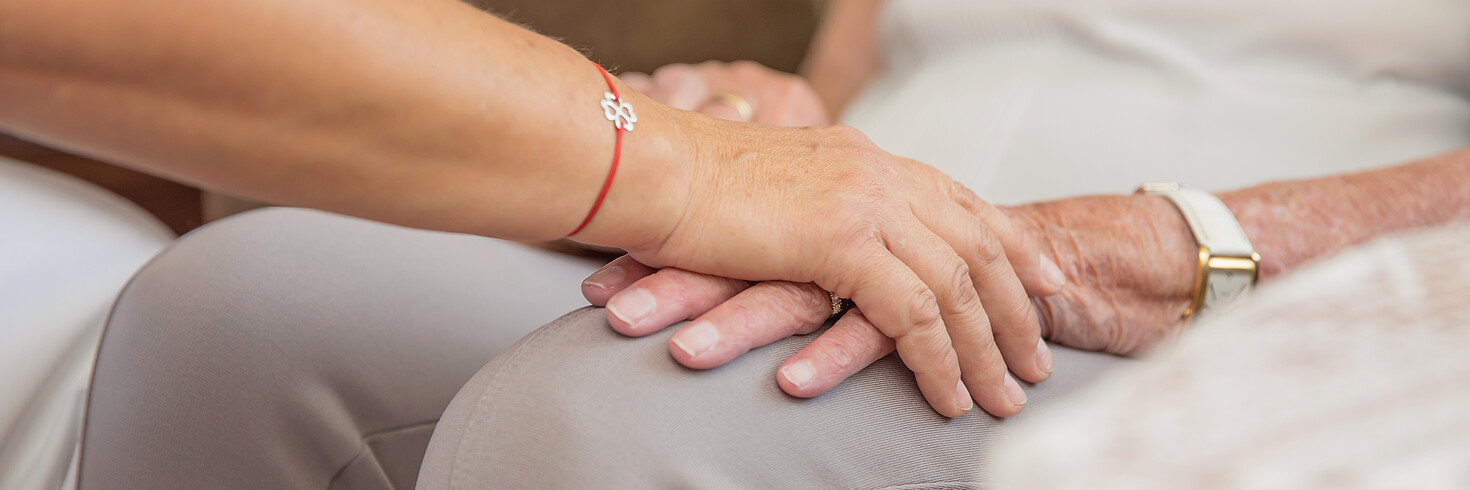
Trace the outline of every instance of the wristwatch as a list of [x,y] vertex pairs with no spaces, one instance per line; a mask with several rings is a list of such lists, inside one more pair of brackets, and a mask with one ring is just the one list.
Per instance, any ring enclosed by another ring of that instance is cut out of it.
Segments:
[[1213,194],[1174,183],[1145,183],[1137,189],[1138,194],[1160,195],[1169,199],[1183,216],[1190,229],[1199,248],[1199,266],[1192,305],[1184,314],[1184,319],[1209,311],[1217,311],[1244,298],[1252,288],[1258,277],[1260,257],[1255,251],[1244,231],[1231,211]]

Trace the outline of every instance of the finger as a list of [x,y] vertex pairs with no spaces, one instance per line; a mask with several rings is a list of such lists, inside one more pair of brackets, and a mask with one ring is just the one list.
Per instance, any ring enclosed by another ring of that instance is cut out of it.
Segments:
[[[751,61],[738,61],[726,64],[712,61],[693,65],[704,78],[712,95],[728,92],[742,97],[749,106],[751,116],[744,121],[787,127],[823,126],[830,124],[830,119],[815,90],[806,79],[795,75],[780,72]],[[700,112],[716,117],[731,119],[739,110],[716,103],[708,105],[709,113],[702,108]]]
[[782,390],[793,396],[806,398],[818,396],[832,389],[867,366],[893,352],[895,348],[895,342],[880,331],[857,309],[848,311],[829,329],[808,345],[786,360],[778,370],[777,381]]
[[649,92],[655,87],[655,83],[650,75],[639,72],[627,72],[619,75],[619,77],[624,83],[635,91],[643,93],[648,96],[653,97]]
[[[752,122],[779,126],[796,127],[827,125],[830,119],[820,97],[805,78],[795,75],[781,72],[751,61],[736,61],[728,65],[728,75],[723,79],[733,81],[745,81],[739,87],[755,93],[736,92],[748,100],[751,106]],[[711,83],[713,93],[735,90]]]
[[[949,340],[952,344],[968,391],[985,411],[998,417],[1007,417],[1017,414],[1024,404],[1009,399],[1004,391],[1006,364],[998,349],[988,316],[972,281],[968,263],[960,257],[950,245],[915,219],[903,232],[903,236],[888,239],[889,247],[899,259],[910,266],[935,294]],[[896,338],[902,355],[902,338]]]
[[673,268],[664,268],[653,274],[638,280],[630,286],[614,295],[607,301],[607,314],[609,323],[617,332],[631,336],[643,336],[659,331],[677,322],[692,318],[709,310],[749,286],[749,282],[700,274]]
[[1054,260],[1042,253],[1039,237],[1014,224],[1010,218],[988,202],[981,199],[970,189],[957,182],[952,182],[953,199],[972,215],[980,219],[1001,244],[1012,267],[1029,294],[1037,296],[1046,296],[1059,293],[1066,282],[1066,277]]
[[716,118],[740,122],[749,122],[739,110],[732,105],[716,100],[712,99],[699,107],[698,112]]
[[[743,122],[753,122],[753,118],[743,117],[738,109],[728,103],[715,100],[716,95],[727,93],[734,95],[744,101],[753,116],[764,113],[760,107],[765,99],[762,89],[770,86],[769,75],[762,71],[766,69],[758,64],[746,61],[727,63],[716,61],[708,61],[693,65],[693,70],[702,77],[708,90],[708,98],[702,103],[698,112],[718,118]],[[751,89],[759,93],[750,93]]]
[[607,302],[613,295],[642,278],[655,273],[657,269],[644,265],[628,255],[624,255],[610,262],[592,274],[582,282],[581,289],[583,295],[593,306],[605,306]]
[[987,313],[994,340],[1010,370],[1024,379],[1034,383],[1043,381],[1049,377],[1052,368],[1050,353],[1041,341],[1039,320],[1030,298],[1018,280],[1002,244],[990,230],[962,208],[947,201],[937,200],[935,205],[914,207],[919,219],[959,253],[968,266],[970,280],[975,286],[979,300]]
[[660,102],[675,108],[687,111],[694,111],[708,99],[711,94],[707,81],[692,66],[685,64],[670,64],[655,70],[652,76],[657,89],[664,97]]
[[[820,285],[841,295],[849,295],[873,323],[886,335],[895,340],[896,349],[907,367],[914,372],[917,383],[927,402],[940,414],[949,417],[958,417],[974,406],[965,384],[961,383],[960,366],[946,329],[935,292],[916,273],[920,267],[913,267],[884,248],[873,251],[839,256],[848,263],[839,264],[840,270],[850,271],[851,277],[836,277]],[[896,247],[913,256],[910,247]]]
[[694,369],[709,369],[729,362],[752,349],[798,334],[810,333],[825,323],[830,314],[830,304],[828,294],[819,287],[809,283],[801,284],[781,281],[759,283],[739,293],[700,316],[684,327],[670,339],[670,352],[679,363]]
[[982,222],[1000,242],[1017,275],[1029,294],[1035,296],[1047,296],[1059,293],[1066,282],[1066,277],[1055,262],[1041,252],[1040,239],[1012,222],[1010,218],[965,186],[930,166],[913,160],[898,159],[918,174],[925,176],[934,189],[944,194]]

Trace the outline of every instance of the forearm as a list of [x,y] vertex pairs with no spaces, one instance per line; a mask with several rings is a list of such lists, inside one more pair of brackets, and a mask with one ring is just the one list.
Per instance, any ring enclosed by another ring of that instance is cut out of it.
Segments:
[[808,79],[821,98],[829,114],[835,119],[852,99],[881,68],[877,29],[878,15],[884,0],[834,0],[829,3],[800,72]]
[[[1011,208],[1006,211],[1013,220],[1042,238],[1044,252],[1055,257],[1069,278],[1062,293],[1035,299],[1048,339],[1075,347],[1124,354],[1140,353],[1176,332],[1194,298],[1199,264],[1198,245],[1177,208],[1164,197],[1153,195],[1109,195],[1078,197]],[[1219,194],[1238,219],[1261,257],[1261,279],[1268,279],[1309,261],[1392,232],[1470,221],[1470,152],[1466,150],[1397,167],[1309,180],[1272,183]]]
[[[0,127],[20,135],[214,189],[280,203],[315,207],[404,225],[522,239],[556,238],[572,230],[587,213],[609,169],[616,134],[597,103],[607,86],[594,67],[572,49],[452,0],[293,0],[234,2],[163,0],[93,2],[62,0],[0,5]],[[688,175],[679,159],[687,152],[677,115],[624,88],[640,114],[635,132],[626,135],[618,181],[597,219],[579,238],[595,243],[629,245],[658,237],[662,225],[653,217],[677,215]]]
[[1470,223],[1470,149],[1401,166],[1310,180],[1272,183],[1220,194],[1220,198],[1231,208],[1262,258],[1261,277],[1265,278],[1279,274],[1309,260],[1336,252],[1381,235],[1411,229],[1457,223]]

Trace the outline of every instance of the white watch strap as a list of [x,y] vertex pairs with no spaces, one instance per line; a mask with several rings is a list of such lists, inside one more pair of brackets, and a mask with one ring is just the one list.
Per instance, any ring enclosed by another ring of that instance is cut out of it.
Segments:
[[1144,193],[1161,195],[1171,200],[1184,217],[1198,245],[1208,248],[1213,256],[1252,257],[1254,250],[1246,234],[1229,208],[1211,193],[1174,184],[1145,184],[1141,189]]
[[1201,314],[1207,311],[1218,310],[1245,296],[1254,285],[1258,263],[1244,270],[1236,269],[1218,269],[1211,266],[1219,256],[1258,262],[1258,258],[1246,234],[1229,208],[1211,193],[1187,188],[1177,184],[1145,184],[1138,190],[1143,193],[1160,195],[1169,199],[1185,219],[1198,245],[1208,252],[1210,262],[1201,264],[1201,271],[1198,310],[1192,313]]

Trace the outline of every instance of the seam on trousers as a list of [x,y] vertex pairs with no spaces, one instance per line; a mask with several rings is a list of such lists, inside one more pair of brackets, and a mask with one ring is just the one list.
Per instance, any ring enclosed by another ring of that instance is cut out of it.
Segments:
[[880,487],[873,490],[898,490],[915,489],[946,488],[961,486],[967,488],[983,488],[977,481],[942,481],[940,482],[909,483]]
[[[425,426],[435,426],[438,422],[438,418],[429,421],[416,423],[377,431],[363,435],[359,439],[360,448],[358,452],[338,469],[328,481],[326,488],[331,488],[332,484],[342,476],[342,473],[354,463],[372,452],[371,447],[367,442],[369,439],[393,433],[421,428]],[[384,481],[389,481],[388,477],[383,471],[381,465],[376,465]]]
[[[477,422],[482,419],[481,415],[487,398],[503,374],[515,365],[515,361],[519,358],[535,344],[542,340],[550,329],[543,326],[524,337],[521,342],[513,346],[510,351],[500,355],[507,357],[503,362],[503,366],[497,368],[492,376],[484,386],[484,390],[476,400],[469,413],[469,418],[461,434],[448,470],[447,486],[451,489],[457,488],[455,484],[466,443],[470,438],[466,436],[473,433]],[[546,325],[556,324],[591,307],[583,307],[568,313]],[[498,358],[491,361],[495,362]]]

